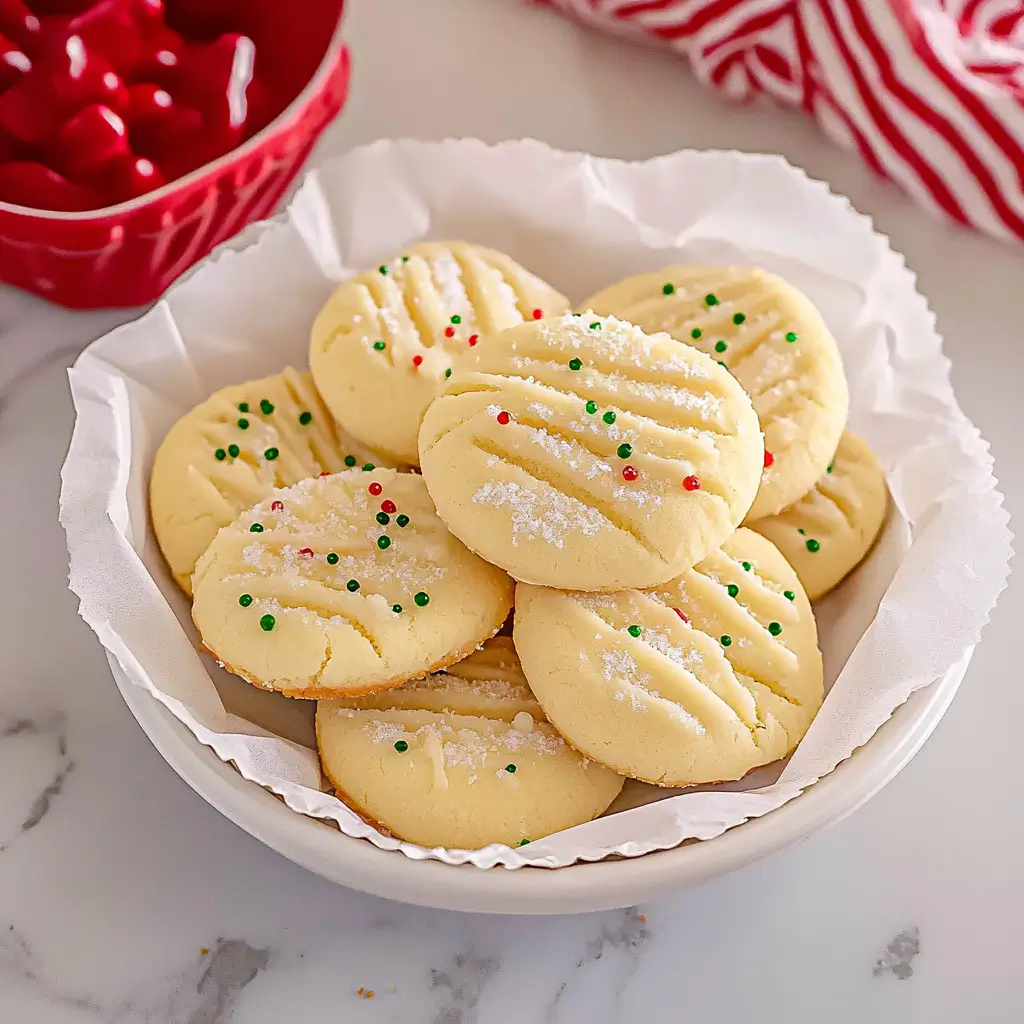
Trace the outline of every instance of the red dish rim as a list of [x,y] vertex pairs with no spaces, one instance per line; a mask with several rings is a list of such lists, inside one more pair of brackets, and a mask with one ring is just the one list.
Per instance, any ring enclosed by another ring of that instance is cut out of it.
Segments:
[[339,12],[337,24],[319,66],[305,87],[273,121],[245,142],[222,156],[150,192],[119,204],[85,211],[55,211],[23,206],[0,201],[0,212],[58,221],[77,221],[96,220],[129,212],[153,203],[231,164],[258,148],[268,136],[278,131],[287,121],[291,120],[316,96],[344,46],[343,35],[344,10]]

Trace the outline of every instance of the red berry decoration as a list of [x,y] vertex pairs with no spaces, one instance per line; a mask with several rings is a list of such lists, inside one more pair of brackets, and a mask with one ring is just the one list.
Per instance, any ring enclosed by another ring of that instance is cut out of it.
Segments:
[[699,490],[701,486],[699,478],[693,474],[683,478],[682,485],[684,489],[691,492]]
[[412,357],[412,364],[416,369],[422,364],[423,360],[423,356],[418,354]]
[[537,321],[543,317],[543,311],[538,308],[532,310],[532,318]]
[[498,423],[502,425],[506,425],[510,422],[511,418],[510,414],[506,411],[502,411],[498,413],[496,418]]
[[283,501],[278,500],[274,500],[271,505],[271,511],[283,511],[284,507]]
[[621,472],[622,477],[627,481],[632,482],[636,480],[639,476],[639,471],[634,467],[630,465],[626,465]]
[[455,331],[454,327],[449,326],[445,328],[444,333],[445,337],[450,338],[454,337]]
[[306,547],[299,550],[299,554],[305,557],[313,557],[314,553],[311,548]]
[[673,610],[684,623],[690,622],[687,616],[681,609],[677,607],[673,607],[672,611]]
[[475,347],[479,340],[479,334],[471,334],[468,339],[468,345],[471,347]]
[[382,492],[383,489],[381,484],[375,481],[371,483],[368,487],[368,491],[371,495],[375,496],[379,496]]
[[396,513],[396,505],[391,499],[385,499],[381,504],[381,510],[389,515]]
[[765,449],[764,458],[764,467],[768,468],[772,466],[775,460],[773,453]]

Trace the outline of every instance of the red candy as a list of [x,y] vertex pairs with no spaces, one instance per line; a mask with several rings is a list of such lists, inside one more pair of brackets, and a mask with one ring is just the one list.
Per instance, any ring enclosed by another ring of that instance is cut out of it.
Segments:
[[423,357],[420,355],[416,355],[412,357],[412,365],[417,368],[421,365],[423,361]]
[[449,326],[445,328],[444,333],[445,337],[450,338],[454,337],[455,331],[454,327]]
[[622,470],[621,476],[628,482],[634,482],[639,476],[639,471],[634,467],[630,465],[626,465]]
[[673,610],[684,623],[688,623],[689,621],[688,617],[682,610],[677,607],[673,607],[672,611]]
[[274,500],[271,505],[271,511],[283,511],[284,507],[283,501],[278,500]]
[[537,321],[543,317],[543,311],[538,308],[532,311],[532,318]]
[[374,496],[379,496],[382,492],[383,489],[381,484],[375,481],[370,484],[368,488],[369,493]]
[[306,547],[299,550],[299,554],[305,557],[313,557],[314,553],[312,549],[308,547]]
[[93,178],[102,166],[117,158],[129,157],[128,131],[124,121],[117,113],[105,106],[97,104],[86,107],[63,124],[52,145],[52,165],[72,180],[87,180]]
[[36,162],[19,162],[15,161],[0,165],[0,200],[18,205],[58,211],[82,211],[96,208],[101,202],[99,194],[87,187],[69,181],[54,171]]
[[764,467],[768,468],[772,466],[774,462],[774,455],[769,451],[765,449],[764,458]]
[[479,334],[471,334],[468,339],[468,346],[473,347],[478,343],[479,339]]
[[498,413],[496,418],[498,423],[502,425],[506,425],[510,422],[511,418],[510,414],[506,411],[502,411]]
[[388,514],[394,514],[396,511],[396,505],[391,499],[385,499],[381,504],[381,510]]
[[694,475],[689,475],[683,479],[682,484],[683,488],[688,491],[695,491],[699,490],[701,486],[699,478]]

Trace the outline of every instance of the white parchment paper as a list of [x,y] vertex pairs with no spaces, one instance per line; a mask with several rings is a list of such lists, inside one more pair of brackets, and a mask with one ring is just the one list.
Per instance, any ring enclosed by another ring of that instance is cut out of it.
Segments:
[[[221,251],[142,318],[91,344],[69,374],[78,419],[62,476],[61,513],[71,556],[70,586],[80,599],[80,612],[132,681],[150,692],[220,757],[300,812],[335,821],[344,833],[407,856],[486,866],[560,866],[615,854],[636,856],[694,838],[707,839],[792,800],[862,745],[914,691],[940,678],[977,641],[1007,574],[1011,539],[986,444],[956,405],[933,317],[901,258],[846,201],[776,156],[682,152],[638,164],[554,151],[533,141],[489,146],[473,141],[382,142],[360,149],[308,177],[284,218],[247,230],[241,251]],[[893,500],[886,532],[867,563],[817,608],[829,694],[810,730],[784,769],[769,768],[737,784],[668,796],[632,807],[513,851],[500,845],[477,851],[425,849],[379,834],[331,794],[323,792],[312,732],[312,705],[250,688],[198,654],[187,599],[175,587],[148,524],[147,482],[154,451],[172,423],[217,388],[306,363],[309,325],[337,280],[384,261],[413,240],[463,238],[504,250],[577,301],[619,278],[672,262],[755,263],[780,274],[812,297],[838,340],[852,390],[851,427],[867,439],[884,464]]]

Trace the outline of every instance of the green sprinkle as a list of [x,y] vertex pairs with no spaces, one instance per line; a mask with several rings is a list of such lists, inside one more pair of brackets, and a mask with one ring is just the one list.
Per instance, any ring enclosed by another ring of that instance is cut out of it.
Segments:
[[401,514],[396,517],[396,522],[399,527],[403,528],[407,526],[410,520],[408,516],[404,514]]
[[769,623],[768,628],[769,633],[773,636],[778,636],[782,631],[782,627],[780,623],[775,621]]
[[430,601],[429,595],[425,592],[418,592],[414,597],[415,604],[420,607],[425,607]]
[[591,330],[601,330],[601,323],[596,321],[590,324],[589,326]]
[[588,414],[595,414],[598,410],[598,406],[596,402],[592,400],[586,402],[585,409]]
[[448,367],[445,371],[444,376],[446,378],[450,378],[450,377],[452,373],[452,368]]
[[248,607],[252,604],[253,600],[252,595],[245,593],[239,596],[238,602],[240,606],[244,607]]
[[514,774],[517,769],[515,764],[509,764],[505,766],[505,771],[510,774]]
[[245,418],[239,418],[237,421],[237,425],[239,429],[244,430],[248,429],[249,425],[249,420]]
[[259,523],[253,523],[250,527],[250,532],[255,533],[260,533],[264,531],[264,527]]
[[785,340],[789,343],[795,343],[798,339],[797,333],[791,332],[787,332],[785,336]]
[[383,351],[386,347],[386,343],[381,339],[377,339],[379,340],[374,341],[373,346],[374,350],[379,351]]
[[275,627],[276,620],[274,616],[270,614],[265,614],[260,618],[259,622],[261,629],[267,632],[271,631]]
[[723,361],[719,360],[717,364],[726,369],[728,369],[727,364]]
[[460,315],[457,314],[450,317],[450,323],[454,325],[459,325],[462,319]]
[[245,402],[240,402],[237,407],[238,411],[245,413],[249,413],[249,403]]
[[381,265],[378,268],[378,273],[385,277],[388,273],[388,267],[385,265]]
[[642,627],[639,625],[630,625],[627,629],[627,631],[631,636],[635,638],[640,636],[642,632]]
[[410,257],[406,256],[402,256],[401,259],[401,263],[405,263],[409,262]]
[[568,365],[571,370],[576,371],[580,370],[582,366],[582,361],[578,358],[574,358],[569,361]]
[[805,546],[808,551],[812,553],[817,553],[820,549],[820,543],[815,539],[808,539]]
[[222,461],[226,458],[227,454],[225,449],[219,448],[215,450],[215,457],[218,461]]
[[266,459],[272,461],[277,459],[279,455],[279,450],[275,447],[271,447],[265,450],[264,455]]
[[339,561],[339,556],[336,552],[331,552],[326,555],[326,560],[328,564],[333,565],[337,564]]
[[262,413],[266,415],[273,413],[275,407],[268,399],[262,399],[260,402],[260,408]]
[[228,448],[228,454],[233,458],[237,458],[240,454],[240,449],[238,445],[232,444]]
[[365,472],[369,472],[375,470],[375,465],[372,463],[367,463],[362,466],[362,470]]
[[403,609],[400,604],[393,604],[392,609],[393,613],[397,614],[401,613]]
[[394,748],[397,752],[401,753],[405,753],[408,749],[408,743],[403,740],[399,740],[394,743]]
[[741,313],[735,313],[732,318],[733,323],[738,326],[744,323],[746,319],[745,314]]
[[802,535],[802,536],[807,534],[804,528],[797,528],[797,530],[798,534]]
[[705,304],[710,307],[710,306],[714,306],[719,304],[719,299],[712,293],[710,293],[705,296]]
[[614,423],[616,418],[616,412],[609,410],[603,414],[602,418],[605,423],[610,425]]
[[720,642],[723,647],[728,647],[732,644],[732,640],[731,636],[727,635],[722,635],[720,638]]
[[830,463],[827,467],[827,473],[829,474],[833,473],[834,463]]
[[357,459],[353,455],[349,455],[344,458],[344,463],[346,467],[353,467],[357,464]]
[[518,845],[520,847],[524,846],[532,842],[528,839],[524,838],[525,839],[521,839]]
[[727,343],[723,340],[719,340],[715,345],[715,351],[719,353],[725,352],[727,348]]
[[386,550],[390,546],[391,542],[390,537],[383,535],[377,539],[377,544],[378,548],[382,550]]
[[618,445],[617,454],[620,459],[625,459],[629,458],[633,450],[631,445],[627,443]]
[[354,579],[350,579],[346,585],[348,592],[355,592],[359,590],[360,586],[359,582]]
[[787,590],[782,593],[784,597],[791,602],[795,600],[796,595],[794,591]]
[[738,597],[739,591],[738,585],[734,584],[729,584],[727,588],[727,592],[732,599]]
[[751,563],[747,561],[743,561],[741,564],[742,568],[746,571],[751,571],[752,567]]
[[313,420],[312,413],[308,411],[303,411],[300,415],[298,419],[299,423],[304,426],[309,424]]
[[700,328],[693,328],[690,333],[692,339],[696,340],[701,338],[703,333]]
[[376,514],[376,521],[381,525],[387,525],[390,521],[390,517],[386,512],[381,511]]
[[662,292],[666,295],[670,295],[675,292],[675,288],[674,284],[670,283],[665,283],[662,287]]

